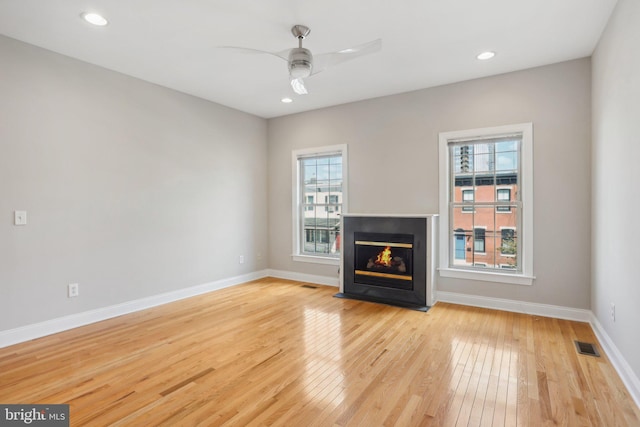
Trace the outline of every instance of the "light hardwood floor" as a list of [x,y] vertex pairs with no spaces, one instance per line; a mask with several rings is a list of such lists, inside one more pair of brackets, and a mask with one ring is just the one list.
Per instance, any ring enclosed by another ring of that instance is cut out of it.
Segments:
[[333,298],[336,288],[321,286],[309,288],[298,282],[264,279],[0,349],[0,403],[70,403],[71,425],[178,426],[254,426],[267,425],[298,426],[536,426],[553,425],[580,426],[640,426],[640,410],[633,402],[606,356],[598,358],[576,354],[574,339],[597,343],[589,324],[441,303],[427,313],[364,302]]

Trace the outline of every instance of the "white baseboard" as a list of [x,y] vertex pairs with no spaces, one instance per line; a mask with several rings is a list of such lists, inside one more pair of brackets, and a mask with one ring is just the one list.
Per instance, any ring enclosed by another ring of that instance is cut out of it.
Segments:
[[507,311],[529,314],[562,319],[586,322],[590,322],[592,315],[590,310],[573,308],[528,302],[463,294],[449,292],[437,291],[436,296],[436,301],[446,302]]
[[586,322],[590,324],[602,348],[625,385],[635,403],[640,407],[640,380],[604,329],[593,313],[589,310],[533,303],[518,301],[438,291],[436,300],[438,301],[494,309],[576,321]]
[[270,270],[267,270],[268,276],[278,278],[311,283],[332,286],[339,287],[339,277],[322,276],[288,271],[268,269]]
[[58,318],[9,330],[0,331],[0,348],[5,347],[89,324],[153,307],[195,296],[254,280],[267,277],[268,270],[259,271],[174,291],[97,309]]
[[628,363],[604,329],[596,317],[592,312],[590,323],[598,340],[607,356],[618,373],[637,406],[640,407],[640,379],[633,371]]

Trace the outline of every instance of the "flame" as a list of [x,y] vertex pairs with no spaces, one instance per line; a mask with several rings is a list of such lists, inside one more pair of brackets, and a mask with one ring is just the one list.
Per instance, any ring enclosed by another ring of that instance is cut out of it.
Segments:
[[375,262],[375,264],[384,266],[389,267],[391,266],[392,257],[391,256],[391,250],[390,246],[386,246],[384,250],[377,255]]

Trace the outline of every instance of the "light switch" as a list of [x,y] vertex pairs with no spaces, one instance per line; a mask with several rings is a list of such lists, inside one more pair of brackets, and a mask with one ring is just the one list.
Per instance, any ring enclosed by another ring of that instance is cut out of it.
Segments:
[[14,214],[14,224],[17,225],[26,225],[27,223],[27,212],[25,211],[15,211]]

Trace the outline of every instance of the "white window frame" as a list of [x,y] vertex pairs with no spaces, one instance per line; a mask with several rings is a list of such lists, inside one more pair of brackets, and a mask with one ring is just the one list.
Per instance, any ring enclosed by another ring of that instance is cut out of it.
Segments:
[[329,154],[341,153],[342,159],[342,207],[340,213],[342,215],[348,212],[348,152],[346,144],[336,145],[294,150],[292,152],[292,256],[293,261],[295,261],[340,266],[340,256],[330,254],[324,255],[319,254],[315,255],[311,255],[303,254],[301,249],[302,235],[302,223],[303,219],[301,216],[302,192],[299,186],[301,179],[301,172],[299,166],[299,159],[302,157],[307,157],[316,155],[321,156]]
[[[439,276],[444,277],[520,285],[532,285],[535,278],[533,270],[533,128],[532,122],[519,124],[439,133],[439,241]],[[522,270],[519,274],[499,271],[481,271],[457,268],[449,263],[452,256],[452,244],[449,231],[449,223],[450,181],[451,177],[449,141],[464,139],[479,139],[517,133],[522,133],[519,191],[522,203],[522,223],[518,238],[521,239],[521,253],[518,258],[522,265]]]

